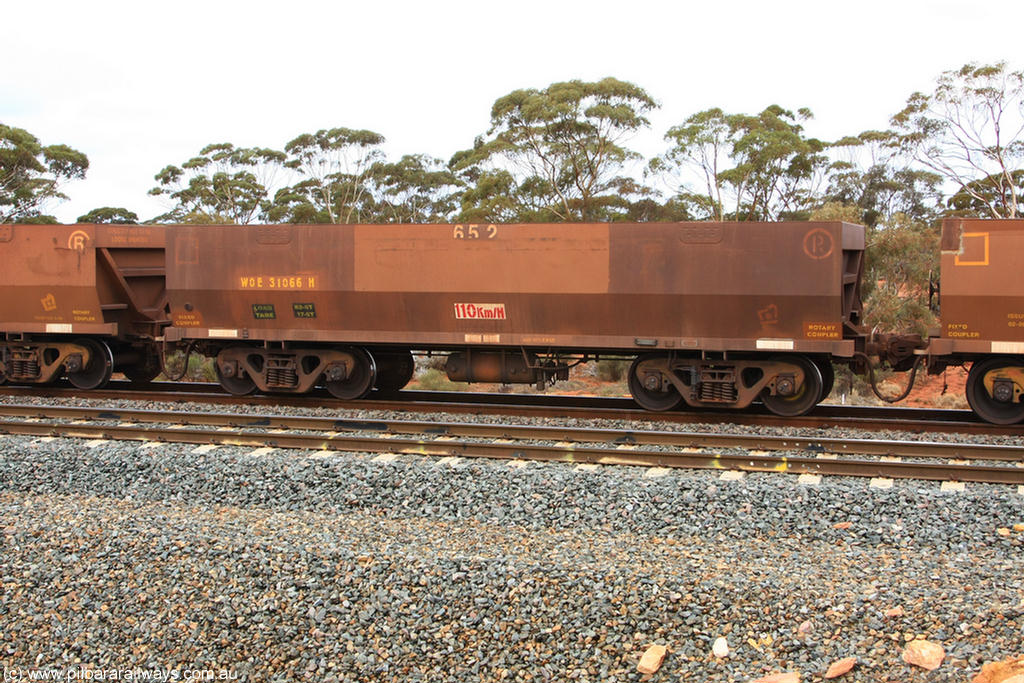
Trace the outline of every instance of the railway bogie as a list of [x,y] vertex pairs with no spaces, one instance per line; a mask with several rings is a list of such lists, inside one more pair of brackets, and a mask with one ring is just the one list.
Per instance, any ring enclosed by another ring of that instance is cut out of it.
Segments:
[[824,382],[819,363],[804,355],[795,354],[766,357],[705,359],[697,357],[682,357],[665,354],[651,354],[637,357],[630,369],[628,383],[635,400],[644,408],[654,411],[670,410],[683,403],[693,408],[745,408],[758,399],[770,410],[778,415],[795,416],[805,414],[824,398]]
[[75,386],[82,389],[94,389],[104,387],[116,369],[134,383],[148,383],[161,372],[160,359],[156,345],[151,342],[128,342],[109,337],[93,336],[80,338],[70,337],[8,339],[0,342],[0,377],[14,384],[50,384],[64,377]]

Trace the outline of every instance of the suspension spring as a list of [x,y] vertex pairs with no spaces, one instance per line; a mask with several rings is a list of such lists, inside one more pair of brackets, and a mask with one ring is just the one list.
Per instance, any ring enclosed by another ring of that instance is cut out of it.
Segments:
[[295,365],[294,359],[290,357],[279,357],[271,356],[267,358],[266,373],[267,385],[277,387],[294,387],[298,385],[298,376]]
[[40,376],[40,368],[38,362],[34,357],[29,359],[13,359],[8,362],[8,369],[7,376],[12,379],[34,379]]
[[701,382],[699,390],[699,399],[703,402],[722,402],[727,403],[734,402],[737,398],[737,391],[735,385],[731,383],[721,382]]

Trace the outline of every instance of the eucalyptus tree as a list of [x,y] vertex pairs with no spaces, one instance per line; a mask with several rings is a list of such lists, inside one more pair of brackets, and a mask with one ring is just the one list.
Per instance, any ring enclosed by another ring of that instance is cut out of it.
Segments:
[[446,168],[441,160],[420,154],[404,155],[398,162],[376,162],[367,175],[373,201],[371,222],[394,223],[418,223],[447,222],[454,216],[456,209],[456,191],[460,184],[454,174]]
[[374,207],[369,179],[375,165],[384,161],[385,157],[380,147],[386,139],[381,135],[368,130],[358,130],[339,127],[301,135],[288,142],[285,148],[287,159],[284,165],[299,174],[299,181],[276,192],[268,215],[274,221],[328,223],[352,223],[366,220]]
[[1024,71],[1010,71],[1005,61],[990,65],[967,64],[959,69],[944,72],[939,76],[935,90],[930,95],[918,92],[911,95],[905,107],[891,121],[899,148],[922,166],[940,175],[956,187],[957,206],[971,208],[981,216],[997,218],[1013,218],[1022,215],[1022,189],[1019,172],[1024,168]]
[[44,146],[34,135],[23,129],[0,123],[0,223],[42,221],[55,222],[51,216],[43,216],[41,212],[49,202],[68,198],[61,191],[61,187],[70,180],[84,178],[90,164],[86,155],[66,145],[60,144]]
[[925,224],[932,222],[942,211],[941,176],[926,169],[914,168],[898,153],[896,135],[891,131],[866,131],[856,136],[848,136],[830,144],[829,149],[834,160],[830,166],[829,184],[824,197],[824,202],[839,202],[845,205],[857,207],[861,214],[854,220],[870,227],[886,223],[898,215]]
[[92,210],[77,218],[77,223],[116,224],[126,224],[131,225],[138,224],[139,218],[137,214],[122,207],[100,207]]
[[168,165],[155,176],[159,184],[150,190],[149,195],[168,197],[172,202],[170,211],[154,219],[161,222],[224,223],[246,224],[265,219],[268,206],[268,197],[275,178],[285,160],[285,155],[279,151],[263,148],[238,148],[230,143],[218,143],[205,146],[197,156],[190,159],[180,166]]
[[785,217],[804,217],[817,201],[828,171],[829,162],[823,141],[805,136],[802,123],[813,116],[807,108],[794,112],[772,104],[757,115],[729,114],[718,108],[709,109],[692,115],[681,124],[670,129],[664,137],[672,146],[649,164],[649,172],[668,177],[675,201],[683,204],[694,217],[716,220],[773,220]]
[[455,154],[449,164],[470,187],[462,196],[462,219],[534,221],[538,220],[585,221],[615,218],[624,214],[639,189],[634,179],[629,176],[627,166],[641,157],[625,145],[632,136],[649,125],[646,115],[658,105],[641,87],[612,78],[592,82],[576,80],[554,83],[543,89],[519,89],[498,99],[492,107],[490,129],[469,149]]

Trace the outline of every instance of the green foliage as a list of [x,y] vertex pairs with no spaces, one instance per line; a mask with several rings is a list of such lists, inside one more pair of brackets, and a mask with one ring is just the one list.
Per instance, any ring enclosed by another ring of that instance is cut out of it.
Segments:
[[86,155],[63,144],[43,146],[36,137],[23,129],[8,126],[0,123],[0,223],[17,222],[57,222],[46,220],[53,217],[41,215],[41,208],[50,201],[68,198],[59,189],[68,180],[84,178],[89,165]]
[[947,200],[946,204],[952,214],[959,216],[987,216],[993,208],[999,215],[1010,215],[1015,211],[1020,216],[1020,207],[1014,210],[1014,202],[1024,195],[1024,169],[1019,169],[1005,174],[1001,172],[994,177],[990,176],[969,182],[959,191]]
[[907,168],[897,169],[885,164],[876,164],[863,171],[853,167],[835,167],[837,171],[832,177],[826,196],[827,200],[850,204],[859,208],[860,214],[855,222],[873,226],[897,214],[902,214],[922,222],[933,220],[938,215],[939,185],[942,179],[934,173]]
[[34,213],[35,214],[21,216],[15,219],[14,222],[20,224],[36,224],[40,225],[47,224],[58,224],[60,221],[54,216],[46,214]]
[[405,155],[396,163],[377,162],[370,170],[367,178],[373,200],[370,222],[391,223],[419,223],[446,222],[454,215],[456,208],[454,193],[460,182],[439,160],[423,155]]
[[90,211],[77,219],[77,223],[114,224],[138,224],[138,215],[124,208],[118,207],[102,207]]
[[633,198],[648,196],[650,191],[622,174],[627,163],[639,159],[639,155],[623,146],[628,137],[650,124],[644,116],[657,106],[653,99],[640,87],[610,77],[596,82],[571,81],[555,83],[542,90],[520,89],[498,99],[491,110],[491,125],[485,136],[478,138],[473,148],[455,154],[449,165],[471,189],[463,194],[460,220],[486,222],[579,221],[612,220],[623,217]]
[[[210,382],[218,382],[215,367],[215,359],[196,353],[191,353],[187,359],[188,364],[187,371],[181,380],[185,381]],[[173,351],[164,358],[164,366],[172,376],[178,376],[181,372],[186,359],[183,351]],[[159,382],[167,380],[167,376],[162,373],[156,378]]]
[[665,138],[672,146],[648,166],[651,173],[674,176],[675,200],[685,206],[687,213],[700,219],[719,220],[774,220],[782,218],[804,218],[815,200],[814,187],[828,164],[824,142],[805,137],[800,122],[811,118],[811,112],[803,108],[795,113],[773,104],[757,115],[729,114],[718,108],[698,112],[668,131]]
[[[865,267],[861,285],[867,328],[877,327],[887,332],[917,333],[925,336],[937,323],[936,316],[930,308],[929,283],[939,275],[939,231],[930,224],[914,220],[902,214],[897,214],[888,222],[868,229]],[[811,213],[811,220],[821,221],[836,220],[856,222],[861,213],[861,206],[830,202]]]
[[205,146],[197,156],[178,166],[170,165],[161,170],[155,177],[159,185],[150,190],[149,195],[169,197],[173,202],[171,210],[155,219],[159,222],[248,224],[265,218],[268,207],[268,193],[273,177],[285,160],[283,152],[262,148],[237,148],[229,142]]
[[957,203],[964,210],[975,211],[977,215],[995,218],[1013,218],[1021,215],[1019,171],[1024,163],[1024,71],[1009,71],[1005,61],[990,65],[968,64],[940,75],[934,93],[912,93],[904,109],[891,118],[899,149],[920,164],[956,184],[962,197]]
[[857,223],[861,214],[860,208],[854,205],[846,204],[836,201],[827,202],[820,207],[811,212],[809,220],[814,221],[843,221],[853,223]]
[[889,224],[877,226],[869,230],[862,290],[865,306],[867,326],[893,332],[919,333],[925,336],[938,323],[935,314],[929,309],[929,283],[939,276],[939,230],[933,226],[914,221],[898,214]]
[[273,222],[336,223],[365,222],[373,210],[374,202],[369,184],[370,174],[375,164],[384,162],[384,154],[379,148],[385,141],[384,137],[371,131],[342,128],[334,128],[301,135],[288,142],[284,149],[288,156],[285,165],[305,178],[294,185],[278,190],[267,215]]

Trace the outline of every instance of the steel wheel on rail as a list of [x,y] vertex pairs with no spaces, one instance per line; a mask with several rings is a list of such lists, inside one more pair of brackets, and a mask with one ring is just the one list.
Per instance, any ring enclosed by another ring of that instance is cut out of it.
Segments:
[[831,393],[834,387],[835,379],[835,373],[831,362],[827,358],[814,360],[820,372],[822,379],[822,386],[821,395],[819,402],[827,398]]
[[374,387],[377,371],[374,359],[366,350],[359,348],[353,348],[346,350],[354,357],[355,363],[347,378],[336,380],[326,380],[325,385],[329,392],[337,398],[344,400],[355,400],[365,397]]
[[643,362],[661,358],[657,356],[639,356],[633,362],[629,370],[628,379],[628,386],[635,401],[644,409],[657,412],[667,411],[677,407],[683,400],[676,387],[666,380],[662,372],[655,370],[645,371],[642,366]]
[[374,359],[376,363],[376,377],[375,386],[376,390],[384,394],[394,394],[406,386],[414,374],[415,364],[412,354],[408,352],[382,353],[374,353]]
[[237,364],[232,363],[228,370],[236,374],[230,375],[222,371],[220,363],[217,359],[214,359],[214,367],[216,376],[219,383],[222,388],[229,393],[236,396],[243,396],[253,393],[257,387],[254,381],[248,376],[239,376],[239,370]]
[[[977,415],[986,421],[995,424],[1014,424],[1024,420],[1024,402],[1021,402],[1021,381],[1024,377],[1024,359],[1009,357],[996,357],[974,362],[969,372],[966,387],[966,397],[971,408]],[[985,376],[1000,370],[992,379],[993,383],[991,389],[985,387]]]
[[161,364],[159,355],[154,351],[147,349],[143,352],[144,358],[138,362],[118,368],[121,373],[133,384],[150,384],[162,371]]
[[85,390],[99,389],[105,386],[112,376],[114,364],[113,355],[110,348],[106,343],[94,339],[84,338],[74,341],[79,345],[85,347],[89,350],[90,360],[85,366],[75,370],[66,372],[67,379],[76,387]]
[[[777,415],[785,417],[794,417],[803,415],[813,409],[822,398],[823,382],[822,373],[817,364],[801,354],[789,357],[779,357],[771,360],[792,364],[799,366],[804,375],[804,381],[790,393],[771,395],[767,388],[761,396],[761,401],[769,411]],[[777,390],[780,388],[777,381]]]

